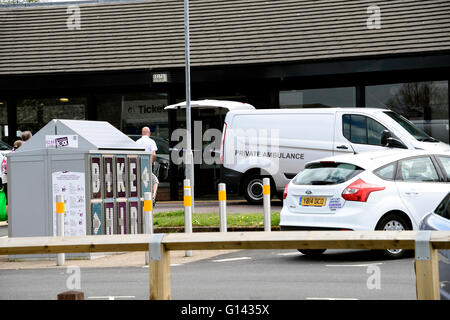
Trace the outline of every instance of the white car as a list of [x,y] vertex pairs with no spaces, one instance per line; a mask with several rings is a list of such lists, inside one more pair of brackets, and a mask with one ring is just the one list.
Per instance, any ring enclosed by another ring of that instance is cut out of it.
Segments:
[[[418,230],[421,219],[428,213],[434,210],[443,198],[450,190],[450,153],[433,153],[429,151],[403,150],[388,151],[345,155],[326,158],[308,163],[303,170],[293,178],[285,188],[283,206],[280,216],[280,225],[282,230]],[[388,257],[399,258],[405,254],[405,250],[396,250],[391,249],[383,251]],[[307,254],[319,254],[326,250],[300,250]]]

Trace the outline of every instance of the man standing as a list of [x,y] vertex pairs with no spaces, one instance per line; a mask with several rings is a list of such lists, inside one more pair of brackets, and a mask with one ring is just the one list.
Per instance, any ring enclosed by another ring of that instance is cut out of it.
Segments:
[[156,158],[157,145],[156,144],[154,140],[150,138],[151,134],[149,127],[143,127],[142,130],[142,137],[140,138],[135,142],[145,149],[145,151],[152,152],[152,162],[154,162]]
[[[154,140],[150,138],[151,134],[150,128],[148,127],[143,127],[142,130],[142,137],[137,140],[136,143],[141,147],[145,149],[145,151],[152,152],[152,163],[154,163],[156,158],[156,152],[158,148]],[[156,195],[159,182],[159,181],[152,171],[153,191],[153,199],[154,205],[156,202]]]

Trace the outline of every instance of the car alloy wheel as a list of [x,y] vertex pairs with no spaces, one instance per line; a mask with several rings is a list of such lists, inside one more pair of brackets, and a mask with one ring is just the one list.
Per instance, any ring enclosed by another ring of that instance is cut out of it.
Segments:
[[[410,229],[408,222],[402,217],[398,214],[392,213],[383,217],[379,222],[377,226],[376,230],[391,231],[401,231]],[[386,258],[393,259],[398,259],[403,257],[409,253],[409,250],[401,249],[386,249],[381,251]]]
[[[402,223],[396,220],[389,220],[384,226],[383,230],[386,231],[402,231],[406,230]],[[401,253],[404,250],[402,249],[387,249],[386,251],[393,255],[397,255]]]

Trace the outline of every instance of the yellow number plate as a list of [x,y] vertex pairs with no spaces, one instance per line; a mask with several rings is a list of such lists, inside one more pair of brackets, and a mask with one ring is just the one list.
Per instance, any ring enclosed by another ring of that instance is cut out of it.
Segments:
[[318,207],[325,206],[326,202],[326,197],[301,197],[300,202],[301,205],[304,206],[316,206]]

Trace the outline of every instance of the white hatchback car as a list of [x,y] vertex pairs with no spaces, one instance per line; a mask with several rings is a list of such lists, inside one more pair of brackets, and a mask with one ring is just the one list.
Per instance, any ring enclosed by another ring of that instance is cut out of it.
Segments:
[[[442,199],[450,190],[450,153],[432,153],[428,151],[408,150],[393,150],[378,152],[345,155],[326,158],[306,164],[304,169],[292,179],[285,189],[283,206],[280,216],[280,230],[417,230],[424,215],[435,209]],[[404,255],[406,251],[390,249],[383,252],[389,257],[398,258]],[[299,250],[307,254],[319,254],[326,250]]]

